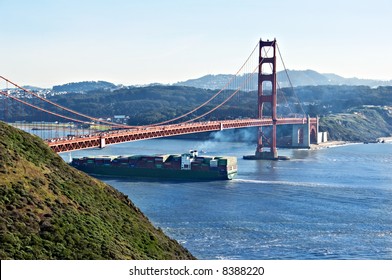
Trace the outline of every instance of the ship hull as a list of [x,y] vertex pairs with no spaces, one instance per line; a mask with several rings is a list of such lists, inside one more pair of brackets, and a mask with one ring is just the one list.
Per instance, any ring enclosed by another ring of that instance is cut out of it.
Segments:
[[234,178],[237,173],[236,171],[230,172],[222,172],[218,170],[209,171],[187,170],[154,169],[146,168],[133,168],[118,166],[115,167],[111,166],[87,166],[89,165],[81,166],[74,166],[74,167],[86,173],[93,175],[116,177],[150,178],[165,178],[169,179],[192,180],[230,180]]

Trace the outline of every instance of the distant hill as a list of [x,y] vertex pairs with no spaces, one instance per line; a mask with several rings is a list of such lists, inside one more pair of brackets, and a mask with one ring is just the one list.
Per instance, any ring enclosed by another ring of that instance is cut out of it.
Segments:
[[31,91],[41,91],[46,89],[38,87],[26,85],[22,87],[24,88]]
[[[281,71],[277,72],[277,78],[280,88],[291,87],[291,83],[294,87],[303,86],[336,85],[349,85],[358,86],[360,85],[372,87],[385,86],[392,86],[392,80],[383,81],[383,80],[362,79],[356,78],[346,78],[332,73],[322,74],[313,70],[288,70],[289,80],[285,71]],[[66,84],[53,86],[52,90],[57,93],[85,93],[91,91],[101,91],[99,90],[113,91],[121,88],[138,87],[165,86],[164,84],[154,83],[142,86],[138,85],[129,85],[131,86],[118,85],[105,81],[86,81],[82,82],[71,82]],[[197,78],[179,82],[172,84],[174,86],[182,86],[199,88],[204,89],[210,89],[214,90],[223,88],[234,75],[228,74],[217,74],[215,75],[209,74],[204,76]],[[249,91],[257,90],[257,73],[255,73],[251,79],[253,86],[249,86]],[[236,85],[237,87],[228,87],[228,89],[237,89],[238,86],[248,78],[247,73],[238,79]],[[36,91],[45,90],[41,88],[32,86],[25,86],[25,88]]]
[[[290,80],[294,87],[301,86],[335,85],[363,85],[372,87],[392,85],[392,80],[387,81],[352,78],[346,78],[333,74],[322,74],[312,70],[288,70],[289,80],[285,71],[281,71],[277,73],[277,79],[281,88],[286,87],[290,87]],[[186,86],[207,89],[222,89],[233,76],[228,74],[220,74],[216,75],[208,75],[198,78],[176,83],[173,85]],[[254,74],[253,80],[253,86],[250,90],[257,90],[257,74]],[[247,76],[243,76],[244,81]],[[241,80],[237,83],[241,84]]]
[[124,195],[110,186],[69,166],[42,141],[36,137],[0,122],[0,259],[160,259],[193,259],[192,255],[175,241],[170,239],[160,230],[155,228],[133,203]]
[[58,92],[66,92],[81,93],[95,90],[116,88],[116,85],[112,83],[103,81],[86,81],[84,82],[79,82],[69,83],[62,85],[57,85],[52,87],[53,91]]

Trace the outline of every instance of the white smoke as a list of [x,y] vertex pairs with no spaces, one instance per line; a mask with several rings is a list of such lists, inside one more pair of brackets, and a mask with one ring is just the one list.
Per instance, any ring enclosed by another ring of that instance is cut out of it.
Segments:
[[214,132],[210,134],[210,139],[204,142],[196,148],[200,151],[204,151],[208,152],[213,150],[217,147],[223,142],[231,142],[252,143],[256,143],[257,139],[257,129],[253,128],[247,128],[243,129],[237,129],[225,130]]

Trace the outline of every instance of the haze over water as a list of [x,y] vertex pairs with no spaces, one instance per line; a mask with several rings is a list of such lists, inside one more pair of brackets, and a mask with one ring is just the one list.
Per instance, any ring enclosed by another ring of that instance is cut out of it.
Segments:
[[[200,259],[392,259],[392,144],[366,144],[350,145],[319,150],[280,150],[280,155],[289,155],[292,159],[288,161],[244,161],[242,155],[254,153],[254,144],[226,142],[209,142],[192,140],[160,139],[114,145],[101,150],[86,150],[73,152],[72,156],[107,154],[105,155],[117,155],[167,153],[181,153],[191,149],[203,149],[210,155],[226,155],[237,156],[239,173],[235,180],[229,181],[197,182],[155,181],[145,181],[110,178],[100,178],[125,194],[146,214],[153,223],[167,234],[181,243]],[[63,158],[68,160],[69,154],[63,153]]]

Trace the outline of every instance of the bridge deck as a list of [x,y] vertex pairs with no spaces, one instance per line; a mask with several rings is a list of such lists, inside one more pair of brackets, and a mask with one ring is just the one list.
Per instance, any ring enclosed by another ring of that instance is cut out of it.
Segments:
[[[252,127],[267,126],[271,126],[273,123],[271,118],[265,118],[261,119],[244,119],[236,120],[214,121],[191,123],[186,123],[174,125],[155,126],[149,127],[143,127],[135,129],[128,129],[113,131],[87,136],[82,136],[72,137],[68,139],[52,139],[47,141],[48,145],[57,153],[77,150],[91,148],[99,148],[108,145],[126,142],[156,138],[187,134],[230,129]],[[277,120],[277,125],[292,124],[305,124],[308,120],[305,118],[281,118]],[[312,124],[317,122],[316,118],[311,118],[310,123]]]

